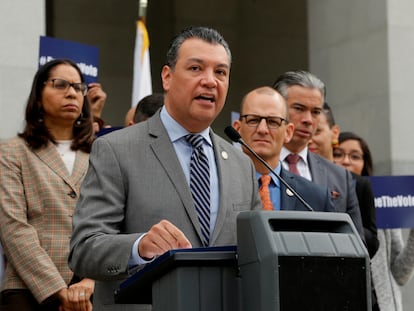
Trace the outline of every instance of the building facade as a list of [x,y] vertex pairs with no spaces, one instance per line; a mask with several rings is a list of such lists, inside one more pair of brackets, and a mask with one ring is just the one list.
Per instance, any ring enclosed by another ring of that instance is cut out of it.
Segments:
[[[354,131],[366,139],[374,156],[375,174],[380,175],[414,175],[414,145],[409,142],[414,129],[411,118],[414,108],[410,103],[414,64],[414,22],[411,15],[414,3],[408,0],[347,1],[337,0],[261,0],[255,1],[247,0],[209,1],[149,0],[146,21],[149,34],[153,90],[162,92],[160,74],[168,44],[173,34],[190,25],[210,26],[219,30],[230,44],[233,55],[230,89],[226,106],[213,127],[219,135],[231,121],[230,112],[238,110],[242,96],[251,89],[263,85],[271,85],[279,74],[291,69],[306,69],[318,75],[327,84],[327,100],[333,109],[337,122],[343,131]],[[138,16],[138,0],[74,0],[70,1],[54,0],[1,0],[0,5],[0,35],[1,39],[0,60],[0,138],[14,136],[23,126],[23,111],[37,65],[39,35],[46,35],[99,47],[99,79],[109,96],[102,117],[111,125],[122,125],[131,101],[133,53],[135,34],[135,22]],[[414,306],[412,295],[404,295],[406,307]],[[410,292],[410,285],[403,290]]]

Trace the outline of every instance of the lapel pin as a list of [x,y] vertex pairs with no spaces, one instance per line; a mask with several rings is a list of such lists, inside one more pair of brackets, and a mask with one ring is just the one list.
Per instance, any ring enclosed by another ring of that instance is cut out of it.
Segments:
[[222,151],[221,154],[222,158],[225,160],[229,159],[228,158],[228,153],[226,151]]
[[293,196],[293,194],[291,190],[290,189],[286,189],[286,194],[289,196]]

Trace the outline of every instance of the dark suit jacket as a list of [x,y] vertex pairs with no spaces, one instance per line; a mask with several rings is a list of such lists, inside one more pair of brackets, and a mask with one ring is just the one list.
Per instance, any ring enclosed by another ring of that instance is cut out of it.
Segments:
[[[335,212],[335,208],[333,207],[327,187],[320,186],[302,177],[292,173],[287,170],[282,168],[280,175],[313,209],[314,211],[331,212]],[[306,211],[308,210],[281,182],[281,210],[291,210]]]
[[330,192],[332,201],[336,211],[339,212],[345,212],[349,214],[356,228],[360,235],[361,239],[365,242],[364,231],[362,224],[361,215],[353,179],[350,172],[342,167],[333,163],[322,157],[309,151],[308,154],[308,161],[312,177],[312,181],[317,184],[327,186]]
[[362,176],[352,173],[352,177],[354,178],[356,188],[356,192],[359,204],[362,220],[367,248],[371,258],[374,256],[379,247],[379,243],[377,235],[376,216],[374,198],[370,180]]
[[[145,122],[119,130],[98,138],[93,144],[89,169],[81,188],[81,193],[73,219],[74,230],[71,242],[70,266],[78,275],[90,277],[97,280],[94,296],[94,308],[99,305],[99,310],[105,309],[102,304],[107,304],[109,310],[127,310],[128,306],[113,306],[113,292],[121,281],[128,276],[128,263],[134,241],[161,220],[166,218],[183,231],[194,247],[201,247],[201,232],[190,190],[181,166],[167,132],[158,114]],[[211,134],[218,172],[220,197],[218,214],[210,245],[236,245],[236,218],[239,212],[261,208],[254,166],[248,157],[211,131]]]

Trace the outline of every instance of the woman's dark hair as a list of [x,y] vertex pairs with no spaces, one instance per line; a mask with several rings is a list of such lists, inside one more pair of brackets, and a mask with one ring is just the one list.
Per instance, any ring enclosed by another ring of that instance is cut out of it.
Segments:
[[[47,146],[49,140],[56,145],[56,141],[44,124],[44,111],[41,103],[42,97],[42,93],[46,81],[50,78],[50,74],[53,69],[59,65],[68,65],[73,67],[79,74],[82,83],[84,82],[84,78],[78,66],[72,61],[68,59],[56,59],[47,63],[38,69],[34,77],[29,97],[27,103],[25,113],[25,119],[26,123],[24,131],[17,135],[24,139],[30,147],[34,150]],[[71,147],[73,151],[80,150],[89,153],[95,136],[93,131],[91,109],[85,95],[81,114],[78,119],[74,122],[73,129],[73,134],[74,138]]]
[[363,176],[372,176],[373,174],[373,162],[371,153],[367,143],[366,142],[363,138],[351,132],[341,132],[338,139],[339,143],[340,144],[345,141],[350,140],[354,140],[358,141],[362,150],[363,154],[364,165],[361,174]]

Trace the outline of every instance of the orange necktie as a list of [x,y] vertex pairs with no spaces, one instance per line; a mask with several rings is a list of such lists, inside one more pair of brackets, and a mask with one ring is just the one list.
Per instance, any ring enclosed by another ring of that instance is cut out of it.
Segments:
[[270,197],[269,186],[271,179],[272,178],[268,175],[263,175],[260,177],[261,185],[261,186],[259,190],[263,208],[263,210],[274,210],[274,208]]

